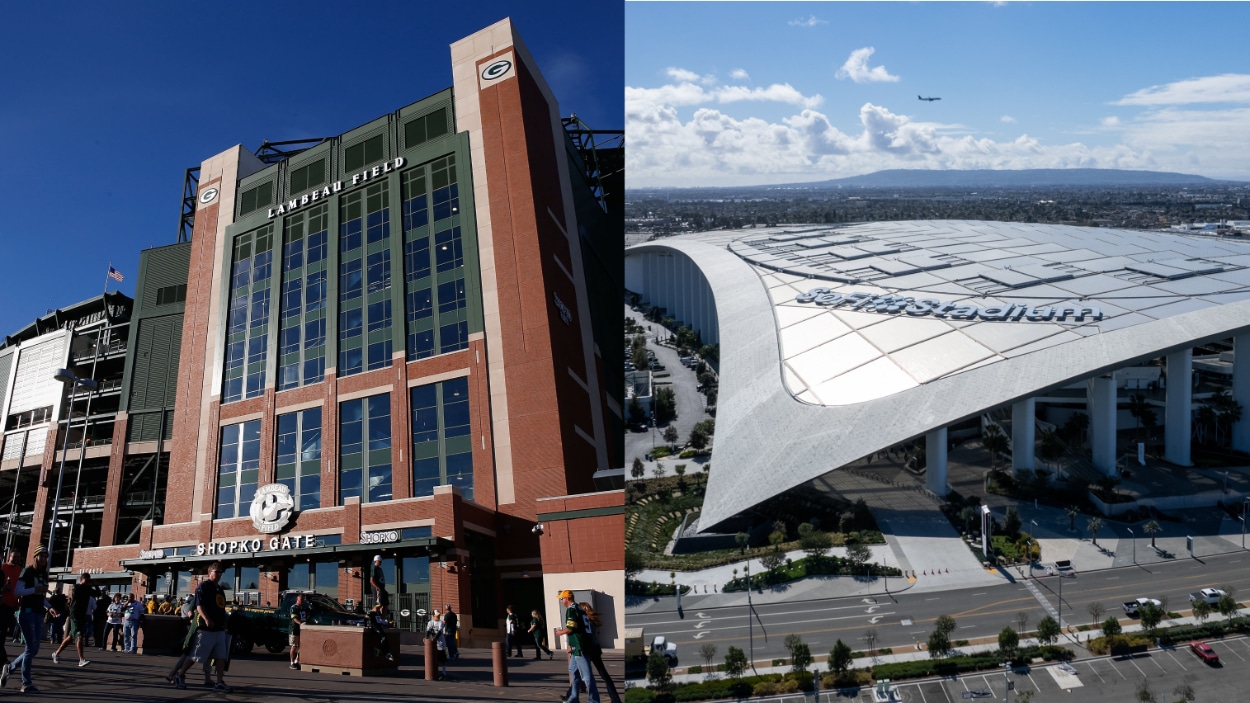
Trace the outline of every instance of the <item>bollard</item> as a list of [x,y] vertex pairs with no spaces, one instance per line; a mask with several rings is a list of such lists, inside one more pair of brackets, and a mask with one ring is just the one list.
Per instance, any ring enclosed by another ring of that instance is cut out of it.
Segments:
[[429,681],[433,681],[437,680],[439,669],[438,654],[435,642],[433,639],[428,638],[424,640],[425,680]]
[[508,687],[507,657],[504,648],[504,642],[500,642],[496,641],[491,644],[494,680],[493,686],[498,687]]

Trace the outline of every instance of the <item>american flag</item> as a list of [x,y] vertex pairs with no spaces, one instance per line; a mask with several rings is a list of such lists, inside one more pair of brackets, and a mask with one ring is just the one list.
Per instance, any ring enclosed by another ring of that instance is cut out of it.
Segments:
[[114,268],[110,266],[108,272],[107,276],[121,283],[124,279],[123,274]]

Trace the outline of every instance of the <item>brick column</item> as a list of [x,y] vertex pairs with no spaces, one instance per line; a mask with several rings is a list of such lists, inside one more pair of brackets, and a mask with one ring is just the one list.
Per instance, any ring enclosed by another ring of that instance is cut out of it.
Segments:
[[125,460],[126,439],[128,424],[128,415],[124,410],[117,414],[115,419],[104,505],[99,546],[110,546],[115,543],[117,523]]

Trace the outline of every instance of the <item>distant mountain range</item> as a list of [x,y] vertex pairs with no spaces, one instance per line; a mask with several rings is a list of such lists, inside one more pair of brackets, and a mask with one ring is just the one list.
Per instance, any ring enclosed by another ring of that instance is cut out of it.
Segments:
[[1103,169],[1037,169],[1015,170],[926,170],[892,169],[863,175],[817,182],[798,183],[772,187],[817,188],[840,187],[896,188],[954,187],[974,187],[978,188],[1048,186],[1110,186],[1212,184],[1224,182],[1200,176],[1177,173],[1131,170]]

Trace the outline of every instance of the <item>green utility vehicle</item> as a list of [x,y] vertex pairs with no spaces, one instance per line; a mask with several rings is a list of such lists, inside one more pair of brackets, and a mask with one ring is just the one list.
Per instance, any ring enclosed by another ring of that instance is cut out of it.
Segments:
[[282,593],[278,607],[252,606],[237,606],[237,615],[232,614],[237,632],[233,642],[234,654],[248,653],[256,646],[262,646],[272,653],[281,653],[287,647],[291,626],[290,612],[295,603],[296,596],[303,592],[310,611],[308,624],[365,626],[366,616],[349,610],[332,598],[314,591],[289,590]]

